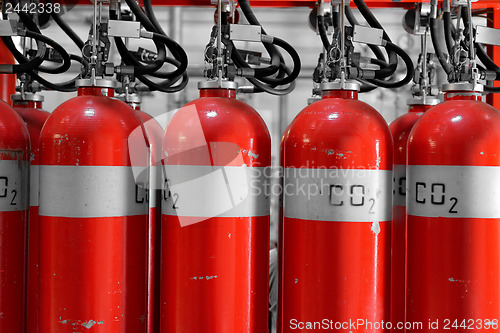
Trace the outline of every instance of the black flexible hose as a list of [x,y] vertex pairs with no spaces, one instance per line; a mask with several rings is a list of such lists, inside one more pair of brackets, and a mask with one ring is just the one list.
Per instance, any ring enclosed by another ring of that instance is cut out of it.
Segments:
[[167,35],[159,23],[154,13],[154,11],[152,5],[151,0],[144,0],[144,4],[145,12],[147,16],[150,20],[152,24],[156,29],[158,33],[165,35]]
[[51,45],[56,52],[62,57],[63,61],[62,65],[54,68],[46,68],[45,73],[54,74],[58,74],[66,72],[71,66],[71,61],[70,56],[65,49],[61,45],[57,43],[52,39],[46,36],[39,33],[28,30],[26,30],[25,35],[30,38],[36,39],[41,41],[47,45]]
[[[273,95],[277,95],[279,96],[288,94],[294,90],[295,86],[295,81],[291,82],[287,87],[280,89],[275,88],[264,84],[258,80],[253,78],[247,78],[248,81],[253,84],[256,88],[254,91],[256,93],[262,92],[266,92]],[[290,74],[290,70],[282,63],[281,65],[284,72],[289,75]]]
[[[172,54],[179,54],[178,49],[182,50],[180,46],[166,36],[153,32],[153,42],[154,42],[158,52],[155,61],[145,65],[140,62],[126,47],[122,39],[118,37],[114,38],[116,46],[121,56],[126,64],[134,67],[134,74],[138,76],[142,75],[153,74],[161,68],[166,61],[166,50],[165,46],[168,42],[175,46],[176,50]],[[179,53],[184,54],[185,68],[181,69],[177,68],[176,72],[169,73],[165,74],[165,77],[173,78],[180,76],[187,66],[187,56],[184,51]],[[117,19],[117,15],[116,11],[110,9],[110,19]]]
[[363,0],[354,0],[354,2],[360,12],[365,19],[371,27],[377,28],[383,30],[383,38],[386,40],[391,42],[391,40],[385,30],[370,10],[366,4]]
[[[269,54],[271,59],[271,65],[266,69],[260,68],[256,69],[256,77],[264,77],[272,75],[277,72],[280,68],[280,64],[283,60],[282,56],[278,49],[274,45],[270,43],[263,43],[266,50]],[[261,26],[261,30],[263,35],[267,35],[265,29],[263,28],[253,12],[248,1],[246,0],[238,0],[238,3],[242,11],[248,22],[252,25],[256,25]],[[235,49],[236,53],[238,51]]]
[[[368,46],[372,52],[373,52],[377,59],[385,62],[385,66],[387,66],[387,61],[383,53],[379,47],[375,45],[368,44]],[[346,17],[351,26],[359,25],[359,24],[353,13],[352,8],[348,5],[345,6],[345,11]]]
[[476,48],[476,54],[483,64],[488,70],[496,72],[496,76],[495,80],[500,80],[500,67],[494,63],[494,62],[488,55],[482,44],[477,43],[475,44]]
[[[154,16],[150,19],[142,10],[134,0],[126,0],[127,3],[135,15],[148,31],[153,32],[154,40],[158,40],[162,42],[164,46],[168,47],[172,53],[175,59],[165,57],[161,63],[167,62],[173,64],[177,67],[173,72],[165,73],[151,73],[152,76],[164,78],[169,78],[164,82],[156,83],[148,79],[139,71],[138,79],[149,87],[152,91],[157,90],[164,92],[175,92],[181,90],[187,85],[188,79],[186,71],[188,63],[187,55],[180,45],[165,35],[159,24]],[[126,48],[121,38],[115,37],[115,41],[120,54],[124,60],[126,64],[134,66],[134,73],[137,68],[148,66],[141,64]],[[116,11],[110,10],[110,18],[117,19]],[[145,10],[152,12],[151,3],[144,2],[146,7],[150,6]],[[174,87],[173,84],[177,82],[182,77],[181,83]]]
[[[46,50],[45,44],[39,40],[37,40],[37,53],[34,58],[30,60],[22,55],[16,48],[15,44],[13,42],[11,37],[2,37],[2,41],[3,41],[5,45],[14,56],[14,58],[20,63],[16,65],[11,65],[11,73],[23,73],[28,72],[36,68],[43,62],[43,58],[45,54]],[[12,52],[15,50],[17,52]]]
[[452,30],[452,23],[451,14],[449,11],[443,13],[443,19],[445,36],[445,40],[447,48],[448,54],[452,54],[454,45],[454,42]]
[[329,50],[330,46],[330,43],[327,35],[327,31],[325,27],[325,20],[324,16],[320,15],[317,16],[317,21],[318,29],[321,40],[323,44],[323,47],[327,50]]
[[[377,28],[383,30],[383,37],[387,42],[391,42],[391,39],[378,21],[363,0],[353,0],[362,15],[371,27]],[[392,49],[386,47],[388,55],[389,61],[389,65],[385,68],[376,71],[376,78],[379,80],[390,76],[396,71],[398,62],[396,54],[394,53]]]
[[[40,42],[37,45],[38,48],[37,53],[37,57],[40,54],[40,43],[42,43],[46,45],[51,45],[59,54],[62,58],[63,62],[60,66],[54,67],[45,67],[45,70],[42,72],[53,74],[58,74],[62,73],[66,71],[70,68],[71,62],[70,56],[62,46],[50,38],[39,33],[27,29],[25,34],[27,38],[32,38]],[[30,60],[17,50],[11,38],[9,37],[3,39],[7,47],[11,52],[19,63],[21,64],[29,62]],[[46,48],[44,45],[41,50],[43,51],[42,57],[44,57],[46,52]],[[41,71],[40,69],[40,65],[43,61],[43,59],[40,60],[37,69]]]
[[[475,47],[477,57],[478,57],[486,68],[491,71],[496,72],[496,76],[495,80],[500,80],[500,68],[488,55],[486,51],[482,45],[478,43],[474,43]],[[464,31],[468,32],[470,28],[470,20],[468,16],[468,12],[466,7],[462,7],[461,15],[464,26]],[[500,91],[500,90],[494,89],[497,87],[487,87],[491,88],[490,92],[496,92]],[[473,38],[470,35],[469,38]]]
[[[278,38],[274,37],[273,43],[280,46],[289,52],[294,62],[294,68],[292,72],[285,64],[283,57],[277,47],[271,43],[263,43],[272,60],[271,64],[277,64],[277,76],[274,78],[269,75],[259,75],[260,73],[255,69],[256,73],[255,78],[248,78],[251,83],[257,87],[256,92],[265,91],[277,95],[287,94],[294,89],[295,85],[292,81],[296,78],[295,74],[300,72],[300,59],[294,49],[291,54],[288,50],[293,49],[289,44]],[[255,16],[247,0],[238,0],[238,3],[244,15],[249,23],[253,25],[257,25],[261,26],[259,21]],[[239,52],[234,47],[232,58],[236,65],[243,68],[248,68],[250,67],[246,62],[238,64],[238,62],[233,59],[237,58],[234,54]],[[285,84],[289,84],[289,86],[282,89],[276,89],[274,86],[283,85]],[[266,35],[264,28],[261,28],[262,34]],[[280,62],[273,62],[276,57]]]
[[451,66],[447,61],[445,53],[443,53],[438,35],[437,18],[430,18],[429,25],[432,43],[435,51],[435,53],[440,63],[446,74],[450,74],[452,69],[451,70]]
[[[76,33],[65,21],[61,19],[60,15],[54,11],[52,11],[51,16],[57,24],[70,38],[77,46],[79,50],[82,50],[84,46],[84,42]],[[46,0],[47,3],[51,3],[52,5],[53,1],[51,0]]]
[[[38,71],[46,73],[54,74],[58,74],[62,73],[68,69],[62,70],[60,69],[67,67],[70,61],[69,56],[65,57],[64,54],[58,51],[63,58],[63,65],[56,67],[50,67],[44,66],[40,64],[37,69]],[[43,36],[41,32],[35,23],[31,18],[26,12],[21,11],[17,13],[21,20],[26,26],[28,31],[30,30]],[[59,50],[64,50],[64,48],[62,47],[52,39],[48,39],[45,43],[51,45],[54,49]],[[20,3],[16,0],[9,0],[14,7]],[[18,52],[17,49],[14,50],[8,49],[12,52]],[[66,51],[63,52],[67,55]]]
[[405,51],[395,44],[388,41],[386,45],[387,50],[390,50],[394,52],[402,58],[406,66],[406,76],[402,80],[394,82],[390,82],[379,80],[374,79],[368,81],[370,82],[384,88],[396,88],[401,87],[412,81],[414,74],[414,66],[411,58]]

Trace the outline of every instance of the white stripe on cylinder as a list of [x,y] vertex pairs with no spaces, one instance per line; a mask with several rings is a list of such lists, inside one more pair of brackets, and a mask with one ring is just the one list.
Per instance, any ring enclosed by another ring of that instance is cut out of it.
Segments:
[[270,168],[240,166],[205,166],[183,165],[165,165],[164,170],[166,175],[162,201],[162,213],[166,215],[172,215],[190,217],[242,217],[265,216],[269,215],[269,198],[270,184],[268,175]]
[[473,218],[500,218],[500,167],[482,166],[450,166],[428,165],[408,165],[407,170],[407,207],[409,215],[428,217]]
[[347,222],[378,222],[391,220],[392,214],[392,170],[342,169],[286,168],[284,182],[284,217],[309,220]]
[[28,209],[29,181],[29,162],[20,160],[0,160],[0,212],[20,211]]
[[132,167],[126,166],[64,166],[40,165],[40,192],[39,215],[44,216],[81,218],[98,217],[109,217],[143,215],[148,213],[147,193],[144,184],[136,184]]
[[393,192],[393,205],[398,206],[405,207],[406,203],[406,165],[394,165]]

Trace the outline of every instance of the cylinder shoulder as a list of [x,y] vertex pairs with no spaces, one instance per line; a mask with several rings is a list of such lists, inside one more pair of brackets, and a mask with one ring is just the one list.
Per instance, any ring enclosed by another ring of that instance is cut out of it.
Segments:
[[[414,164],[416,158],[423,164],[430,164],[434,163],[467,165],[470,163],[482,165],[497,165],[500,161],[500,121],[500,112],[493,107],[483,102],[475,101],[452,100],[440,104],[425,113],[415,125],[412,130],[408,142],[408,148],[413,153],[408,155]],[[419,156],[414,157],[409,155]]]

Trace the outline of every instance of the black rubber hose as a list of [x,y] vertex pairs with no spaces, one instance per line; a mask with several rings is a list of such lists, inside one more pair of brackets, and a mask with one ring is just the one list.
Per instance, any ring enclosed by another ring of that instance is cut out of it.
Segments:
[[[276,78],[264,77],[256,76],[256,79],[251,79],[250,81],[254,86],[257,78],[261,81],[270,85],[282,85],[291,80],[290,75],[291,71],[286,65],[280,52],[275,45],[268,43],[264,43],[264,46],[270,55],[272,60],[275,56],[279,58],[278,74],[277,74]],[[260,26],[259,22],[253,13],[248,1],[246,0],[237,0],[243,13],[250,24]],[[266,91],[272,94],[285,94],[293,90],[296,85],[292,82],[287,88],[281,89],[276,89],[273,87],[263,84],[257,83],[257,91],[262,90]],[[296,70],[300,70],[300,68],[294,67],[294,74]],[[262,28],[262,34],[266,34],[265,30]],[[297,64],[296,60],[293,64]]]
[[280,80],[280,85],[287,84],[293,82],[297,78],[300,73],[301,69],[301,60],[299,55],[295,49],[288,43],[282,39],[274,36],[273,43],[277,46],[282,48],[292,57],[293,65],[293,70],[288,74],[287,72],[288,76]]
[[133,13],[136,17],[138,21],[140,21],[143,25],[145,29],[151,32],[158,32],[156,28],[150,20],[148,16],[144,13],[142,9],[139,5],[135,0],[126,0],[127,5],[128,5]]
[[22,55],[16,48],[13,42],[11,37],[2,37],[2,41],[3,41],[5,45],[14,56],[14,57],[20,64],[11,65],[11,73],[22,73],[30,71],[36,68],[43,62],[43,58],[46,51],[46,47],[44,43],[38,40],[37,41],[37,53],[34,58],[30,60]]
[[[271,66],[269,66],[270,70],[269,71],[265,71],[266,75],[260,75],[261,72],[259,68],[259,72],[256,76],[258,77],[261,76],[268,76],[272,75],[277,72],[280,68],[279,62],[283,61],[282,55],[277,48],[273,45],[269,43],[263,43],[266,50],[269,54],[271,59]],[[248,1],[246,0],[238,0],[238,3],[242,11],[248,22],[252,25],[256,25],[261,26],[261,30],[263,35],[268,35],[254,14],[252,10]]]
[[[179,60],[180,64],[172,73],[161,74],[162,77],[168,77],[172,79],[181,77],[186,70],[187,69],[188,61],[187,55],[182,47],[178,43],[171,39],[166,35],[159,32],[159,31],[148,17],[134,0],[125,0],[135,15],[148,31],[153,32],[154,39],[160,40],[172,53],[177,60]],[[120,55],[128,60],[128,62],[136,66],[148,66],[146,65],[140,65],[140,63],[126,48],[122,41],[121,43],[121,38],[115,38],[116,45],[121,44],[119,51],[121,50]],[[114,11],[110,11],[110,15],[114,12],[113,17],[117,17]],[[166,62],[166,58],[162,59],[162,63]],[[143,75],[147,73],[139,73],[139,75]],[[152,77],[156,75],[151,72]]]
[[435,18],[430,18],[429,25],[432,43],[435,51],[435,53],[440,63],[446,74],[450,74],[452,69],[451,70],[451,65],[447,62],[445,53],[443,53],[438,35],[437,19]]
[[142,82],[149,87],[151,91],[159,91],[169,93],[177,92],[180,91],[185,88],[189,80],[186,72],[185,71],[182,75],[182,80],[177,86],[173,86],[173,84],[177,82],[179,80],[168,80],[168,82],[166,82],[156,83],[148,79],[144,76],[138,76],[137,78]]
[[160,33],[164,35],[167,35],[159,23],[154,13],[154,11],[152,5],[151,0],[144,0],[144,6],[146,15],[148,16],[152,24],[156,29],[158,33]]
[[[255,75],[251,76],[257,79],[274,87],[279,85],[283,85],[288,84],[295,80],[300,73],[301,67],[301,61],[299,56],[295,49],[289,44],[280,38],[274,37],[274,44],[283,48],[289,53],[293,60],[294,66],[292,71],[285,71],[284,68],[287,68],[284,62],[280,62],[281,67],[278,76],[275,78],[271,77],[259,76]],[[245,61],[241,55],[237,51],[235,52],[233,51],[232,56],[233,60],[238,67],[243,68],[251,68]],[[237,50],[235,48],[233,43],[233,45],[233,50]],[[247,78],[250,76],[245,76]]]
[[[494,62],[488,55],[486,51],[482,45],[478,43],[475,43],[476,56],[480,59],[483,64],[488,70],[496,72],[496,76],[495,80],[500,80],[500,67],[494,63]],[[469,30],[470,20],[468,16],[468,12],[466,7],[462,7],[461,17],[464,24],[464,29],[467,33]],[[490,92],[496,92],[500,91],[500,90],[493,89],[497,87],[488,87],[491,88]]]
[[182,75],[186,71],[188,64],[188,59],[187,55],[182,47],[176,42],[167,36],[159,33],[153,33],[154,38],[159,38],[157,39],[162,40],[165,45],[168,45],[172,53],[175,57],[180,63],[176,70],[169,75],[172,77],[176,77]]
[[[84,46],[84,42],[76,33],[65,21],[61,19],[60,15],[54,11],[52,11],[51,16],[57,24],[70,38],[77,46],[80,50],[82,50]],[[53,3],[53,1],[51,0],[46,0],[47,3]]]
[[385,30],[375,17],[366,4],[363,0],[354,0],[354,2],[357,7],[362,15],[371,27],[377,28],[383,30],[383,38],[386,40],[391,42],[391,40]]
[[[118,37],[114,38],[116,46],[118,50],[120,55],[123,59],[126,64],[129,65],[134,66],[134,74],[138,76],[138,75],[142,75],[153,74],[157,71],[162,67],[166,60],[166,54],[165,43],[163,39],[163,35],[153,33],[153,41],[157,47],[158,55],[156,60],[148,64],[144,65],[132,55],[132,54],[126,47],[122,39]],[[110,9],[110,18],[114,20],[117,16],[116,11]],[[169,76],[173,77],[181,75],[183,73],[170,73]]]
[[[383,53],[379,47],[375,45],[368,44],[368,46],[372,52],[373,52],[377,59],[385,62],[384,66],[388,66],[387,61]],[[345,6],[345,11],[346,17],[351,26],[359,25],[359,24],[353,13],[352,8],[348,5]]]
[[454,42],[452,31],[452,23],[451,14],[449,11],[443,13],[443,20],[445,36],[445,40],[447,48],[448,54],[452,54],[453,50]]
[[[168,76],[171,78],[176,78],[182,76],[187,69],[188,61],[187,55],[180,45],[176,42],[168,37],[161,27],[155,16],[150,0],[145,0],[144,2],[146,14],[145,14],[135,0],[126,0],[126,2],[139,20],[147,30],[154,33],[154,37],[161,40],[166,47],[170,49],[175,58],[180,61],[180,66],[173,72],[169,74],[164,74],[164,76]],[[165,62],[166,58],[162,60]]]
[[477,43],[475,44],[476,48],[476,52],[478,57],[481,61],[483,64],[488,70],[496,72],[496,76],[495,80],[500,80],[500,67],[494,63],[494,62],[488,55],[482,44]]
[[51,90],[55,90],[63,92],[73,92],[77,90],[77,88],[75,85],[76,80],[80,78],[78,76],[69,81],[64,82],[60,83],[53,83],[48,81],[40,76],[36,73],[34,72],[30,72],[32,73],[28,73],[29,75],[45,87],[51,89]]
[[[370,10],[369,9],[366,4],[363,0],[354,0],[354,2],[360,11],[362,15],[371,27],[377,28],[383,30],[383,37],[386,41],[391,42],[390,38],[386,32]],[[386,47],[387,53],[388,53],[389,63],[388,67],[376,71],[376,75],[377,79],[382,79],[390,76],[396,71],[398,62],[396,54],[391,49]]]
[[341,20],[340,16],[340,12],[336,11],[332,11],[332,23],[334,28],[340,28]]
[[46,73],[53,74],[58,74],[66,72],[70,68],[71,64],[71,60],[69,55],[65,49],[61,45],[57,43],[52,39],[46,36],[39,33],[28,30],[25,31],[26,37],[32,38],[40,41],[53,47],[54,50],[62,57],[63,61],[62,65],[54,68],[47,68],[43,71]]
[[[40,52],[40,43],[51,45],[60,55],[63,59],[62,65],[55,67],[45,67],[43,72],[53,74],[58,74],[62,73],[66,71],[70,68],[71,62],[69,55],[63,47],[50,38],[39,33],[30,30],[26,30],[26,37],[34,39],[38,41],[37,46],[38,50],[36,55],[38,56]],[[26,63],[30,61],[30,60],[17,50],[11,38],[8,37],[3,39],[6,45],[11,52],[19,63]],[[45,57],[46,49],[45,45],[42,47],[43,53],[42,57]],[[40,65],[43,61],[42,58],[37,67],[38,70],[42,71]]]
[[327,31],[325,27],[325,20],[324,16],[317,15],[317,21],[318,29],[321,40],[323,44],[323,47],[327,50],[329,50],[330,46],[330,42],[327,35]]
[[[168,61],[177,66],[177,72],[183,72],[179,75],[175,76],[176,71],[161,75],[172,77],[170,79],[157,83],[150,80],[143,75],[137,75],[137,79],[146,85],[147,85],[150,91],[160,91],[168,93],[180,91],[187,85],[189,79],[185,70],[187,67],[187,56],[182,48],[178,44],[171,40],[167,36],[163,36],[159,39],[167,39],[173,42],[174,48],[171,50],[173,54],[179,56],[184,59],[184,64],[183,62],[172,59]],[[143,66],[127,49],[121,38],[115,37],[115,42],[120,54],[127,65]],[[116,11],[110,10],[110,18],[116,19]],[[172,86],[181,78],[183,79],[181,81],[177,86]],[[149,22],[148,18],[143,16],[144,22],[140,23]],[[158,36],[160,35],[154,32],[154,36]],[[148,26],[154,30],[154,27]]]
[[[26,12],[21,11],[17,13],[23,23],[26,25],[27,31],[31,30],[32,31],[41,35],[41,32],[37,26],[31,18]],[[59,74],[65,72],[59,69],[64,68],[69,60],[69,56],[66,58],[59,52],[63,57],[63,61],[64,59],[63,65],[56,67],[50,67],[44,66],[40,64],[37,69],[38,71],[52,74]],[[50,45],[55,49],[64,50],[61,46],[51,39],[48,39],[51,41],[46,43]],[[20,3],[16,0],[10,0],[10,1],[14,7]],[[66,54],[68,53],[64,51]]]
[[[291,82],[287,87],[280,89],[279,89],[266,85],[257,79],[253,78],[247,78],[248,81],[253,84],[256,88],[254,91],[255,93],[264,92],[270,93],[270,94],[279,96],[288,94],[294,90],[295,86],[295,81]],[[288,75],[290,74],[290,71],[288,67],[282,63],[281,66],[282,66],[282,70]]]
[[374,79],[368,81],[370,82],[384,88],[396,88],[401,87],[411,82],[414,76],[414,66],[412,60],[408,54],[402,49],[393,43],[387,42],[386,46],[387,50],[390,50],[394,52],[402,58],[406,66],[406,76],[402,80],[394,82],[390,82],[379,80]]

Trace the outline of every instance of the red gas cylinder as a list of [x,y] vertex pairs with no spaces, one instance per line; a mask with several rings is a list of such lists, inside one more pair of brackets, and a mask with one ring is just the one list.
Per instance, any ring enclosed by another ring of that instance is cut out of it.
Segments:
[[399,117],[390,124],[390,128],[394,143],[394,155],[393,200],[393,216],[392,231],[391,235],[392,239],[391,276],[391,322],[393,325],[392,332],[403,332],[405,327],[397,325],[404,322],[405,315],[406,277],[406,172],[406,148],[409,134],[413,126],[423,113],[435,105],[439,103],[439,99],[432,97],[419,97],[408,100],[409,112]]
[[500,193],[498,189],[500,178],[500,112],[491,106],[481,101],[480,88],[468,83],[458,83],[445,86],[445,101],[426,112],[415,125],[408,140],[407,197],[407,322],[423,322],[423,328],[413,328],[412,332],[420,332],[453,330],[465,332],[470,329],[480,332],[498,331],[500,315],[500,204]]
[[[74,332],[92,328],[93,332],[119,333],[130,332],[146,332],[147,300],[147,276],[148,208],[145,189],[136,183],[131,163],[131,152],[128,143],[130,133],[142,125],[140,118],[126,103],[109,97],[113,96],[113,81],[99,80],[94,84],[89,80],[80,80],[78,96],[67,101],[53,111],[42,130],[40,144],[40,285],[39,326],[40,332]],[[147,155],[146,151],[142,164],[147,166]]]
[[159,332],[160,304],[159,290],[160,286],[160,249],[161,233],[160,229],[161,223],[161,195],[162,177],[161,154],[163,134],[163,130],[159,123],[149,114],[141,110],[141,96],[134,94],[123,96],[123,100],[135,110],[136,110],[144,125],[148,139],[145,143],[149,143],[149,154],[148,173],[149,179],[147,200],[149,207],[149,211],[148,260],[148,332]]
[[269,222],[269,201],[267,176],[270,171],[270,136],[263,120],[253,108],[235,98],[237,85],[233,82],[223,81],[221,86],[216,82],[200,82],[200,97],[181,108],[173,117],[167,128],[163,143],[163,161],[166,174],[162,208],[161,332],[191,333],[195,332],[218,333],[259,333],[268,331]]
[[281,222],[280,293],[278,317],[278,332],[291,332],[311,330],[319,330],[367,332],[383,332],[382,327],[389,319],[391,215],[392,143],[390,131],[383,117],[369,105],[357,100],[359,84],[347,82],[342,90],[339,82],[322,83],[322,99],[306,107],[293,121],[285,134],[283,156],[284,180],[284,218]]
[[10,95],[14,108],[23,119],[29,132],[31,147],[30,170],[30,195],[29,200],[30,206],[28,236],[28,286],[27,290],[28,294],[27,303],[27,333],[38,333],[38,272],[39,226],[38,214],[39,188],[39,140],[41,129],[50,113],[42,110],[42,104],[44,97],[40,95],[27,92],[24,96],[20,94]]
[[29,153],[30,147],[28,131],[21,117],[6,103],[0,100],[0,165],[0,332],[26,332],[26,267],[29,187]]

